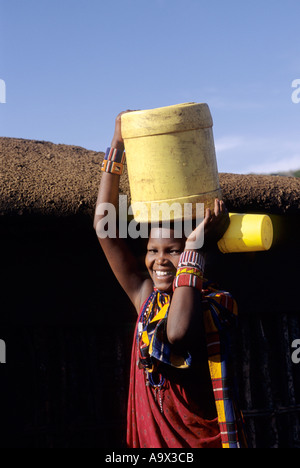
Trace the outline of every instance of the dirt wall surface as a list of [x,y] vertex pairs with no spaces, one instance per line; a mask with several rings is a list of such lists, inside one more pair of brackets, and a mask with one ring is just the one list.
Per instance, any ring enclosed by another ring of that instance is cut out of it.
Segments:
[[[126,406],[130,353],[136,316],[125,294],[117,283],[99,246],[92,224],[95,205],[101,174],[100,169],[103,153],[72,146],[10,138],[0,138],[0,272],[1,276],[0,335],[7,345],[7,363],[0,366],[0,447],[35,448],[116,448],[125,446]],[[300,364],[294,364],[290,357],[292,340],[300,338],[300,317],[298,303],[293,292],[299,289],[299,179],[290,177],[220,174],[223,196],[230,211],[271,213],[275,228],[277,240],[269,251],[243,254],[222,254],[218,251],[211,252],[207,262],[207,274],[235,296],[239,307],[239,323],[236,356],[236,364],[241,404],[249,431],[250,444],[255,448],[300,448]],[[126,173],[121,179],[121,192],[130,196]],[[136,243],[136,254],[141,255],[140,244]]]
[[[90,151],[83,148],[61,144],[57,145],[49,142],[9,138],[0,138],[0,214],[18,214],[68,216],[78,213],[92,215],[94,207],[101,175],[100,167],[104,154],[100,152]],[[226,174],[220,173],[220,182],[223,192],[223,197],[231,211],[260,211],[281,214],[288,214],[297,213],[300,207],[300,179],[292,177]],[[127,173],[121,178],[120,191],[130,197]]]

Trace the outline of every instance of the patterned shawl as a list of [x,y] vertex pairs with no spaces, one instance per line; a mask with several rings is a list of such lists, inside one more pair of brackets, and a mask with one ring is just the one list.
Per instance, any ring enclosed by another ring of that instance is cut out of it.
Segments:
[[[223,448],[241,448],[241,442],[246,446],[242,425],[242,415],[237,409],[232,397],[231,384],[228,366],[229,350],[229,342],[228,333],[230,326],[236,322],[237,312],[236,302],[228,292],[214,289],[206,283],[203,290],[203,316],[206,335],[209,368],[215,401]],[[149,377],[157,367],[157,361],[179,368],[186,368],[192,364],[192,356],[188,353],[180,356],[174,353],[172,347],[166,339],[166,322],[171,297],[166,294],[155,289],[144,305],[138,326],[137,337],[140,364],[145,368]],[[163,379],[159,384],[163,385]]]

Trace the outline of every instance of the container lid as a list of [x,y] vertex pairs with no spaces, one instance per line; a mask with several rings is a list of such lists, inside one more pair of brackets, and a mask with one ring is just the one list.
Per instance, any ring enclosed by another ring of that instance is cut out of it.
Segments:
[[125,139],[162,134],[178,132],[203,128],[208,128],[212,127],[213,123],[210,111],[208,105],[204,103],[197,103],[191,102],[153,109],[128,112],[122,115],[121,119],[122,137]]

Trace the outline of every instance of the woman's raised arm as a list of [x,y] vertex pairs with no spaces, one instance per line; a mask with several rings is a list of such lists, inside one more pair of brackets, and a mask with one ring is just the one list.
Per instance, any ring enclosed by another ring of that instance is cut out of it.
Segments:
[[[138,312],[141,305],[141,301],[144,296],[143,292],[145,281],[140,273],[138,264],[136,258],[131,252],[127,244],[125,239],[121,239],[118,234],[118,230],[116,224],[118,210],[119,196],[119,185],[120,175],[116,173],[107,172],[103,171],[99,189],[94,218],[94,227],[101,246],[106,257],[115,276],[135,307]],[[121,112],[116,118],[114,135],[111,144],[111,149],[118,150],[122,154],[124,150],[124,144],[121,133],[121,117],[124,112]],[[110,226],[114,223],[114,229],[110,232],[104,230],[105,223],[110,212],[113,216],[110,220]]]

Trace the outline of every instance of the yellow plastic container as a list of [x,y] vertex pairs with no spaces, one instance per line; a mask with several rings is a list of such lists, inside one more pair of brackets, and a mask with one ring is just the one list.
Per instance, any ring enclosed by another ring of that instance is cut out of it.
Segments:
[[222,239],[219,240],[218,245],[219,250],[223,253],[245,252],[269,250],[273,241],[273,227],[271,219],[268,215],[258,214],[247,214],[229,213],[230,219],[230,224]]
[[[147,110],[136,111],[123,114],[121,123],[122,135],[124,141],[131,197],[131,205],[134,207],[141,202],[147,207],[147,211],[143,210],[134,214],[137,222],[152,222],[165,220],[165,216],[175,220],[178,219],[177,213],[171,213],[169,207],[175,202],[183,207],[185,203],[190,203],[192,208],[190,217],[195,218],[196,203],[204,203],[204,209],[208,207],[213,210],[215,197],[221,199],[221,194],[212,129],[213,122],[208,105],[204,103],[186,103],[176,105]],[[163,208],[158,212],[151,211],[151,204],[159,204]],[[163,207],[166,203],[166,215]]]

